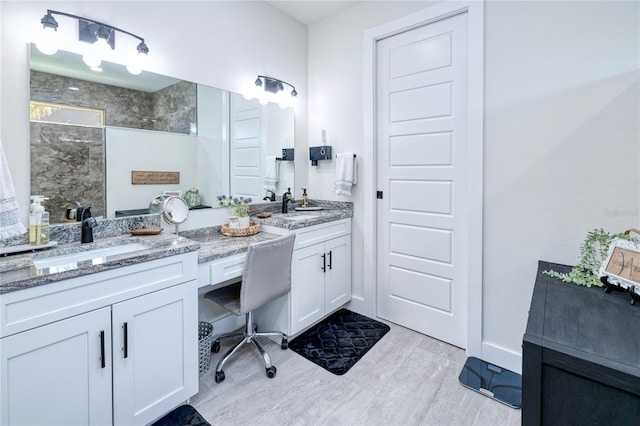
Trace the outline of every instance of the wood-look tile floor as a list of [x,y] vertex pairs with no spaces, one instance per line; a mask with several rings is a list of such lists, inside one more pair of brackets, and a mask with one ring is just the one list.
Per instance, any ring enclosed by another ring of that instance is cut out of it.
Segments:
[[220,352],[212,355],[210,370],[200,378],[199,393],[189,401],[212,425],[342,425],[392,426],[425,425],[520,425],[520,412],[463,387],[457,379],[466,359],[464,351],[442,342],[390,323],[391,330],[343,376],[336,376],[290,350],[281,350],[278,344],[261,339],[278,371],[274,379],[267,379],[262,359],[248,344],[224,366],[226,379],[218,385],[214,380],[215,365],[220,357],[233,342],[223,342]]

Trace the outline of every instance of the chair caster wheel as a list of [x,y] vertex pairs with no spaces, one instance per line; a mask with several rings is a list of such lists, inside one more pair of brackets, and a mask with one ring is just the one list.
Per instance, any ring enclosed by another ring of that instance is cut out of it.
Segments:
[[285,337],[284,336],[281,342],[281,349],[284,350],[288,349],[288,339]]
[[224,381],[225,377],[225,375],[223,371],[216,371],[215,374],[215,381],[216,383],[220,383],[220,382]]
[[266,369],[266,373],[268,378],[274,378],[276,374],[277,370],[275,366],[271,366],[271,367]]
[[218,353],[220,349],[220,342],[219,340],[215,340],[212,345],[211,348],[211,352]]

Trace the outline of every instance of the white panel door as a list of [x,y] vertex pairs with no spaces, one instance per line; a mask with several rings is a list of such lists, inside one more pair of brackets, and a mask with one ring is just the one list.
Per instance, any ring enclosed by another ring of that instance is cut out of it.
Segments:
[[112,425],[111,311],[108,307],[9,336],[0,340],[0,388],[1,392],[0,409],[0,425]]
[[261,126],[262,118],[262,112],[261,105],[255,100],[247,100],[240,96],[230,96],[230,122],[230,191],[232,196],[248,196],[257,199],[262,197],[263,179],[261,173],[261,159],[264,155],[262,147],[263,141]]
[[465,13],[381,40],[377,47],[377,124],[378,189],[384,193],[377,205],[377,231],[378,237],[377,270],[378,283],[377,314],[381,317],[465,349],[467,336],[466,259],[467,218],[466,193],[467,116],[467,17]]
[[196,280],[113,305],[114,372],[113,379],[114,425],[148,424],[198,392],[198,360],[197,285]]

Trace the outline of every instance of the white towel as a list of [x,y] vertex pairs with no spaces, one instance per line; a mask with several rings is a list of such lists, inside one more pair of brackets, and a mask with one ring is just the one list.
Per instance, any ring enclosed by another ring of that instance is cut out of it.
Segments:
[[334,188],[334,192],[339,195],[351,196],[351,186],[357,184],[357,161],[353,152],[349,152],[347,153],[341,153],[337,155],[336,164],[336,178]]
[[15,198],[15,191],[1,141],[0,144],[0,239],[6,239],[20,235],[27,232],[20,220],[19,213],[18,204]]
[[264,189],[276,192],[275,191],[278,180],[278,161],[276,160],[276,156],[268,156],[265,158],[264,179]]

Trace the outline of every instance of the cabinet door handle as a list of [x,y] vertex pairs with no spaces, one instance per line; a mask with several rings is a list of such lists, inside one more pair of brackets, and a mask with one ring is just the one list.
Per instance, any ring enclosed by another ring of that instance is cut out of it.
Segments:
[[123,326],[123,341],[124,339],[123,354],[125,359],[128,358],[128,323],[124,322],[122,328]]
[[323,265],[322,268],[323,272],[326,272],[326,254],[323,254],[322,257],[323,261]]
[[105,334],[104,330],[100,332],[100,350],[101,368],[105,368],[106,366],[105,353]]
[[329,265],[328,263],[329,270],[332,270],[332,251],[329,251]]

